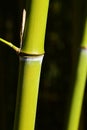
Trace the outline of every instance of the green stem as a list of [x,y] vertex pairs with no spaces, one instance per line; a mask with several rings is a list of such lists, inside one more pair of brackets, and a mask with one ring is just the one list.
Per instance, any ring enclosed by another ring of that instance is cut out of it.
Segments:
[[[34,130],[35,125],[35,121],[37,104],[38,95],[39,85],[40,75],[42,62],[44,50],[44,42],[46,26],[47,16],[49,1],[50,0],[31,0],[31,3],[30,2],[29,0],[27,0],[27,6],[31,5],[30,10],[26,9],[26,19],[24,35],[23,39],[23,43],[21,49],[22,54],[20,58],[19,57],[20,61],[19,80],[18,89],[16,109],[14,125],[14,130]],[[31,54],[32,56],[32,57],[30,56]]]
[[80,117],[81,113],[83,99],[85,87],[87,72],[87,19],[86,22],[84,31],[83,40],[81,45],[81,49],[79,57],[79,61],[77,67],[75,82],[74,86],[74,90],[73,94],[72,99],[70,110],[69,118],[68,123],[67,130],[78,130]]
[[4,43],[10,47],[14,50],[19,53],[20,52],[20,48],[17,47],[10,42],[7,41],[1,38],[0,37],[0,41]]
[[43,57],[44,56],[37,56],[33,57],[29,56],[30,57],[20,57],[20,65],[19,69],[20,67],[19,74],[19,80],[18,89],[16,107],[17,105],[16,110],[14,126],[14,130],[34,130],[35,120],[36,115],[36,111],[38,95],[39,83],[40,77],[41,65]]

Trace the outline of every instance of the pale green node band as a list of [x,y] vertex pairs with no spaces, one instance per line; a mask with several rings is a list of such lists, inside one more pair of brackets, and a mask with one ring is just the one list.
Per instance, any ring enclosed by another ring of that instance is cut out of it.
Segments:
[[46,28],[47,18],[47,14],[48,10],[49,0],[32,0],[31,5],[30,13],[29,18],[26,19],[25,28],[25,33],[23,41],[22,52],[30,54],[43,54],[44,52],[44,46],[45,34]]

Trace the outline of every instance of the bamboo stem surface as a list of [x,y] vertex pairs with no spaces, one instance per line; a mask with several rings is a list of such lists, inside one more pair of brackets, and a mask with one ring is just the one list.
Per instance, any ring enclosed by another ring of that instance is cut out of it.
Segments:
[[86,80],[87,72],[87,19],[86,22],[84,32],[83,38],[82,42],[81,47],[79,58],[78,64],[77,66],[76,77],[75,81],[73,94],[72,99],[70,110],[70,114],[69,117],[67,130],[78,130],[80,118],[82,106],[84,94]]
[[[26,7],[26,17],[25,28],[22,47],[21,47],[20,60],[19,79],[18,89],[17,98],[16,110],[15,117],[14,126],[14,130],[34,130],[35,125],[35,121],[37,104],[38,95],[40,76],[41,68],[43,56],[44,51],[44,47],[45,33],[46,28],[47,14],[48,10],[49,0],[31,0],[30,12]],[[28,8],[29,1],[27,1],[27,6]]]

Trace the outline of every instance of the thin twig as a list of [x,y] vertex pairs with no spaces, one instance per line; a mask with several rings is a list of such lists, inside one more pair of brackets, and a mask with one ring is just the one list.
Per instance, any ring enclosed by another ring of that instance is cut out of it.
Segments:
[[19,53],[20,52],[20,48],[17,47],[10,42],[7,41],[1,38],[0,37],[0,41],[4,43],[10,47],[14,50]]

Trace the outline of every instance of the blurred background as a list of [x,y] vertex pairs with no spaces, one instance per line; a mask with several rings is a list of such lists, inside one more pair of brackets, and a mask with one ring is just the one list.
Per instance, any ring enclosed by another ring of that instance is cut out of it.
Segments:
[[[87,0],[50,0],[49,10],[48,15],[47,25],[45,41],[45,54],[43,63],[42,68],[39,93],[38,99],[37,110],[35,130],[64,130],[65,123],[67,119],[68,101],[70,98],[72,88],[73,76],[78,55],[78,50],[79,50],[82,38],[83,32],[84,23],[87,12],[86,11]],[[3,45],[0,41],[0,130],[12,130],[13,127],[14,117],[16,98],[17,86],[18,78],[19,60],[18,56],[12,49],[7,46]],[[0,37],[1,37],[11,42],[15,45],[19,47],[20,39],[20,33],[21,21],[23,5],[23,0],[0,0],[1,1],[0,6]],[[79,129],[80,130],[86,130],[87,128],[86,119],[87,121],[87,88],[85,88],[85,91],[83,105],[80,122]]]

